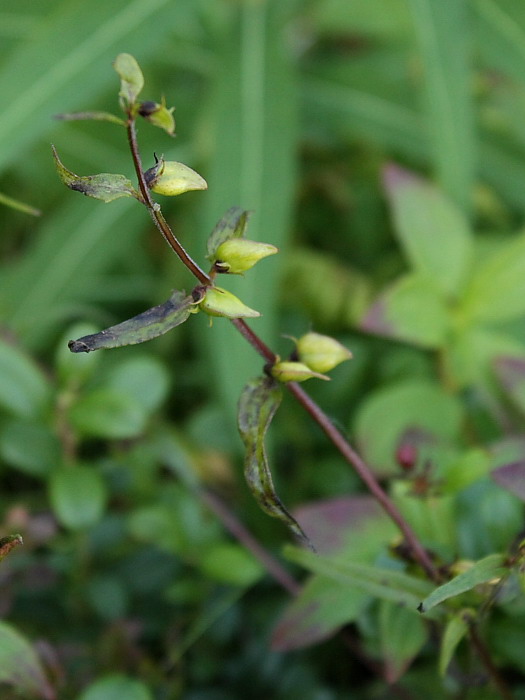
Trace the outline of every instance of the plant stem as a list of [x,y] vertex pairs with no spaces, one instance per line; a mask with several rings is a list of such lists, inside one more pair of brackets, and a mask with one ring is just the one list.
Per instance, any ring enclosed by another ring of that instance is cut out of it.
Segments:
[[500,674],[493,662],[489,651],[484,642],[479,636],[475,626],[471,623],[469,630],[469,638],[494,686],[503,700],[512,700],[512,694],[505,681]]

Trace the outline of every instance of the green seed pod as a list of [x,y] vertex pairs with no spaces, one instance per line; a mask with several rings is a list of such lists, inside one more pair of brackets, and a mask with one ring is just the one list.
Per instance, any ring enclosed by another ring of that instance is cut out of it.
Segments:
[[167,196],[175,196],[193,190],[207,190],[207,183],[199,174],[184,164],[174,161],[165,161],[161,158],[158,163],[144,173],[146,182],[149,188],[155,193]]
[[314,332],[310,332],[301,337],[297,342],[296,347],[297,354],[301,362],[303,362],[311,369],[317,372],[328,372],[342,362],[352,358],[352,353],[340,343],[331,337],[319,334]]
[[208,287],[204,297],[199,305],[202,310],[209,315],[230,318],[259,317],[261,314],[257,311],[247,306],[239,299],[228,291],[218,287]]
[[314,371],[305,364],[301,362],[285,361],[279,361],[271,369],[272,376],[277,380],[284,383],[293,381],[296,382],[301,382],[311,378],[317,378],[327,381],[331,380],[328,376]]
[[138,111],[138,114],[155,126],[161,128],[169,134],[173,135],[175,131],[175,123],[173,115],[174,108],[167,108],[163,99],[162,102],[158,103],[151,101],[145,101],[140,103]]
[[234,237],[224,241],[218,248],[215,254],[215,267],[218,272],[233,274],[242,274],[251,268],[260,260],[264,258],[277,253],[278,249],[274,246],[270,244],[251,241],[243,238]]

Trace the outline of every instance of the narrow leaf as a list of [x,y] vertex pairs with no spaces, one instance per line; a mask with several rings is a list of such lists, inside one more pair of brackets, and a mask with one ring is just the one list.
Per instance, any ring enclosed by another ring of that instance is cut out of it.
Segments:
[[75,353],[91,351],[104,348],[114,348],[141,343],[152,339],[164,334],[187,320],[195,303],[191,296],[186,297],[182,292],[175,291],[167,301],[121,323],[100,332],[82,337],[76,340],[71,340],[68,345],[71,351]]
[[472,589],[476,586],[480,584],[505,575],[508,571],[503,565],[506,558],[501,554],[491,554],[475,563],[471,568],[455,577],[446,583],[436,589],[419,604],[418,609],[420,613],[426,613],[434,607],[442,602]]
[[208,259],[213,259],[216,251],[221,244],[227,240],[238,237],[240,238],[245,236],[246,231],[250,214],[251,213],[239,207],[231,207],[219,221],[215,226],[207,241],[207,255]]
[[450,662],[459,643],[468,632],[467,611],[463,610],[461,612],[450,619],[446,626],[442,637],[439,658],[439,672],[441,676],[445,676]]
[[432,585],[428,582],[393,569],[386,569],[375,566],[322,557],[296,547],[286,546],[284,554],[290,560],[301,565],[310,571],[364,591],[373,596],[400,604],[416,612],[423,591],[430,592]]
[[78,176],[64,166],[60,160],[54,146],[52,146],[53,156],[55,160],[57,171],[63,183],[72,190],[80,192],[85,195],[102,201],[107,203],[122,197],[127,197],[131,196],[140,199],[140,195],[133,187],[131,182],[124,175],[118,174],[104,173],[88,176]]
[[34,216],[40,216],[42,212],[38,209],[10,197],[0,192],[0,204],[22,212]]
[[121,53],[116,58],[113,64],[115,70],[121,79],[121,87],[119,96],[130,105],[134,103],[138,95],[141,91],[144,85],[144,80],[142,72],[139,65],[134,57],[127,53]]
[[102,111],[81,111],[83,112],[64,113],[55,115],[56,119],[64,121],[79,121],[84,120],[101,121],[105,121],[117,124],[125,127],[125,121],[111,113]]
[[282,399],[282,393],[278,383],[268,377],[254,379],[246,385],[240,397],[238,411],[238,428],[246,448],[245,465],[245,476],[250,489],[260,506],[267,514],[284,522],[299,539],[313,549],[312,545],[297,522],[286,509],[277,495],[268,463],[264,443],[265,435]]

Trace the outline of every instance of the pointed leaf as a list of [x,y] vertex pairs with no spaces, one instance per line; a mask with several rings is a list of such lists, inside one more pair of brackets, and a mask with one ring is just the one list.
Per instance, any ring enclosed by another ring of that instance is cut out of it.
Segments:
[[278,383],[268,377],[254,379],[246,385],[240,397],[238,411],[238,428],[246,448],[245,465],[245,476],[250,489],[260,506],[267,514],[284,522],[293,533],[299,539],[310,547],[312,546],[310,542],[295,519],[291,515],[284,506],[277,495],[268,463],[264,443],[265,435],[282,399],[282,393]]
[[441,676],[445,676],[451,660],[458,645],[463,638],[467,634],[469,626],[467,621],[468,617],[468,611],[463,610],[450,619],[446,626],[442,637],[439,658],[439,672]]
[[174,107],[168,108],[166,106],[164,100],[160,104],[152,101],[146,101],[141,103],[138,110],[138,114],[155,126],[162,129],[171,136],[173,136],[175,131],[175,121],[173,115]]
[[66,121],[78,121],[82,120],[105,121],[123,126],[125,126],[125,121],[122,119],[111,113],[102,111],[85,111],[81,112],[65,113],[55,115],[55,119]]
[[22,697],[35,698],[41,698],[45,700],[52,700],[55,695],[45,675],[39,659],[34,649],[29,643],[16,629],[2,621],[0,625],[0,686],[7,685],[13,687]]
[[364,591],[373,596],[400,604],[411,610],[415,613],[423,591],[430,593],[433,584],[396,570],[341,560],[323,557],[308,551],[287,545],[284,552],[286,558],[304,567],[310,571]]
[[91,351],[104,348],[114,348],[141,343],[152,339],[164,334],[187,320],[195,302],[191,296],[186,297],[183,292],[175,291],[167,301],[144,312],[128,320],[95,334],[85,336],[75,340],[71,340],[68,345],[71,351],[75,353]]
[[142,72],[138,63],[134,57],[127,53],[121,53],[116,58],[113,64],[115,70],[121,79],[121,86],[119,96],[130,105],[134,104],[136,98],[141,91],[144,85],[144,80]]
[[241,238],[245,236],[249,218],[251,213],[239,207],[231,207],[215,226],[207,241],[207,258],[213,260],[218,247],[224,242],[232,238]]
[[460,211],[434,186],[410,172],[391,164],[384,170],[384,182],[393,212],[396,233],[407,257],[414,269],[430,279],[444,295],[456,295],[461,291],[469,271],[473,241],[467,222]]
[[476,586],[480,584],[505,575],[509,570],[503,566],[506,558],[501,554],[491,554],[475,563],[471,568],[455,577],[446,583],[436,589],[419,604],[418,609],[421,613],[426,613],[433,608],[442,602],[472,589]]
[[54,146],[52,146],[53,156],[55,160],[57,171],[63,183],[72,190],[78,191],[85,195],[102,201],[107,203],[122,197],[127,197],[131,196],[140,199],[140,195],[133,187],[131,182],[125,176],[120,174],[102,173],[90,176],[78,176],[64,166],[60,160]]

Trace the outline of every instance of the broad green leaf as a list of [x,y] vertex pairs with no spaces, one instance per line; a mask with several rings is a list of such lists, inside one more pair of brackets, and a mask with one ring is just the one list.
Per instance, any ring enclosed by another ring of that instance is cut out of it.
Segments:
[[113,64],[114,68],[121,80],[121,86],[119,96],[124,100],[124,104],[130,105],[134,104],[138,95],[142,91],[144,84],[144,78],[140,67],[136,59],[131,55],[127,53],[120,53],[116,58]]
[[445,344],[450,322],[448,309],[441,293],[434,283],[419,273],[402,277],[379,296],[360,323],[360,327],[365,331],[400,340],[426,348],[439,348]]
[[264,442],[266,433],[282,399],[282,392],[278,383],[269,377],[253,380],[246,385],[240,397],[238,411],[238,428],[246,450],[244,470],[248,486],[260,506],[267,514],[284,522],[297,538],[311,547],[309,540],[297,522],[283,505],[276,493],[267,459]]
[[[213,37],[217,47],[213,80],[210,86],[210,127],[208,134],[212,150],[207,179],[209,184],[201,241],[203,247],[220,214],[233,205],[253,212],[250,222],[250,239],[274,244],[282,253],[257,266],[244,278],[228,279],[228,289],[263,315],[257,322],[258,333],[270,344],[278,337],[277,315],[279,288],[279,269],[285,258],[295,200],[294,172],[297,154],[298,127],[294,52],[287,38],[286,28],[293,10],[289,3],[275,2],[233,4],[227,17]],[[208,349],[217,391],[227,416],[234,416],[239,393],[249,379],[260,371],[260,361],[230,324],[215,324],[212,333],[201,323],[201,344]]]
[[246,211],[239,207],[231,207],[219,221],[215,226],[207,241],[207,258],[211,260],[214,258],[217,248],[225,241],[235,237],[244,238],[247,229],[250,212]]
[[181,292],[175,291],[167,301],[123,322],[98,333],[89,335],[70,341],[69,346],[72,353],[87,352],[104,348],[114,348],[146,342],[165,333],[186,321],[195,307],[195,301],[191,296],[187,297]]
[[462,408],[461,403],[438,386],[422,380],[409,380],[382,388],[370,394],[360,406],[355,421],[355,430],[360,449],[372,467],[381,471],[397,473],[398,468],[395,458],[396,449],[403,434],[409,429],[419,429],[445,441],[456,438],[459,432],[462,420]]
[[21,349],[0,339],[0,407],[13,414],[23,418],[34,418],[41,414],[50,399],[50,387],[44,375],[30,357],[25,354]]
[[10,466],[36,477],[46,477],[59,461],[61,454],[61,446],[55,433],[44,424],[25,420],[13,419],[2,425],[0,429],[0,454],[3,460]]
[[[475,124],[471,84],[473,75],[471,63],[470,8],[467,0],[409,0],[424,66],[424,84],[427,108],[426,115],[431,138],[432,161],[440,184],[451,200],[455,202],[466,212],[470,212],[475,171]],[[443,243],[443,257],[449,253],[449,265],[456,266],[453,250],[446,251],[448,241]],[[447,275],[448,271],[444,266],[443,273]],[[456,287],[447,291],[456,291]]]
[[116,124],[121,126],[125,126],[125,121],[111,113],[102,111],[85,111],[81,112],[64,113],[55,115],[55,118],[64,121],[82,121],[86,120],[91,121],[105,121]]
[[283,652],[306,647],[333,636],[343,625],[354,622],[370,602],[370,596],[366,591],[351,587],[346,584],[321,576],[315,576],[308,581],[287,608],[274,629],[272,635],[272,650]]
[[146,685],[140,681],[121,674],[110,674],[93,682],[90,686],[81,693],[78,700],[124,700],[153,700],[153,697]]
[[0,620],[0,684],[9,686],[23,697],[32,698],[39,698],[45,700],[52,700],[56,697],[46,677],[40,661],[32,645],[12,626]]
[[49,495],[54,512],[61,524],[72,529],[83,529],[93,526],[99,521],[103,514],[108,496],[106,485],[98,472],[92,467],[79,465],[61,467],[52,473],[49,483]]
[[11,208],[33,216],[40,216],[42,212],[39,210],[25,203],[21,202],[2,193],[0,193],[0,205],[6,206]]
[[432,589],[432,584],[423,580],[393,569],[388,569],[369,565],[352,563],[346,560],[326,558],[305,550],[287,545],[284,551],[286,558],[304,567],[312,572],[366,592],[369,595],[396,603],[404,606],[415,613],[423,595],[427,595]]
[[421,613],[426,613],[439,604],[451,598],[473,589],[478,585],[504,576],[508,573],[508,569],[504,567],[505,557],[500,554],[492,554],[476,562],[467,570],[437,588],[429,595],[420,602],[418,609]]
[[199,567],[205,576],[209,579],[236,586],[249,587],[259,580],[264,573],[262,566],[247,550],[238,545],[229,543],[218,543],[202,555],[199,563]]
[[385,678],[388,683],[395,683],[403,674],[427,641],[428,635],[428,629],[424,622],[410,611],[403,607],[386,600],[382,600],[379,609],[379,627],[381,654],[384,667]]
[[442,677],[445,676],[449,665],[460,642],[466,635],[469,629],[468,620],[469,611],[463,610],[456,614],[447,622],[441,641],[439,659],[439,672]]
[[476,267],[465,293],[461,310],[462,317],[466,320],[499,322],[514,319],[525,313],[525,296],[522,292],[522,286],[525,275],[525,235],[523,233],[502,244],[500,249]]
[[170,384],[170,376],[165,366],[156,357],[143,355],[130,357],[114,366],[104,377],[104,387],[127,396],[133,401],[140,403],[146,413],[150,414],[158,409],[167,396]]
[[0,538],[0,561],[3,559],[16,547],[23,544],[23,540],[21,535],[17,534]]
[[396,234],[409,261],[416,271],[429,278],[444,295],[454,298],[461,292],[470,269],[473,240],[467,222],[459,209],[434,186],[411,173],[397,166],[391,165],[385,169],[384,180],[393,213]]
[[73,428],[83,436],[110,439],[124,439],[138,436],[144,430],[148,417],[148,413],[138,400],[131,398],[128,394],[106,388],[95,389],[79,398],[71,408],[69,412],[69,420]]
[[52,146],[53,154],[58,174],[63,183],[72,190],[77,191],[89,197],[108,203],[122,197],[135,197],[140,199],[138,192],[134,189],[129,179],[120,174],[102,173],[90,176],[78,176],[64,166],[60,160],[54,146]]

